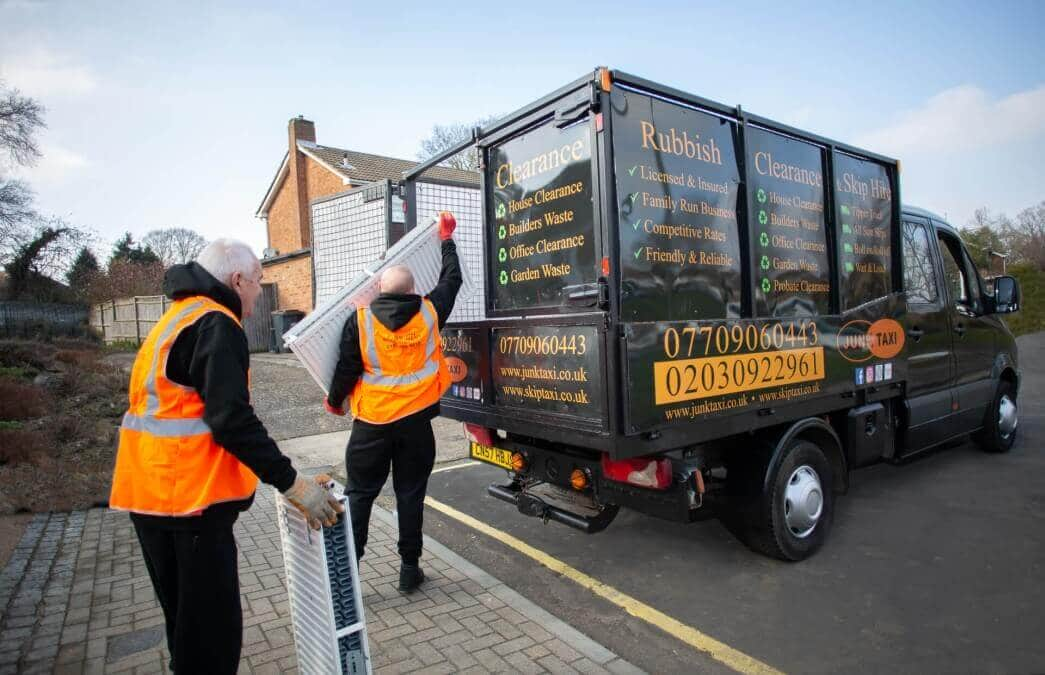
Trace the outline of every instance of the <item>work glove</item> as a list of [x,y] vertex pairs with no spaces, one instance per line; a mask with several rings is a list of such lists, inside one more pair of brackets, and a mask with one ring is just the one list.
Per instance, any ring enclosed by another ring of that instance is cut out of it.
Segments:
[[317,530],[324,526],[334,525],[337,521],[337,514],[343,512],[345,508],[323,487],[330,480],[328,476],[318,475],[311,479],[303,477],[299,474],[290,488],[282,493],[295,507],[305,515],[311,528]]
[[439,238],[444,241],[451,239],[456,226],[456,221],[452,213],[443,210],[439,215]]
[[343,407],[338,407],[331,404],[327,398],[324,398],[324,407],[327,412],[334,415],[340,416],[344,416],[346,412]]

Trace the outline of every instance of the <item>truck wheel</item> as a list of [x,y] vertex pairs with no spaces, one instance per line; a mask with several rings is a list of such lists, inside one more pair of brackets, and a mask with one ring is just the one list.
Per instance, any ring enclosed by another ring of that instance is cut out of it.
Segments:
[[1018,413],[1015,386],[1010,382],[1002,380],[985,418],[983,429],[973,438],[983,450],[993,453],[1003,453],[1009,451],[1015,442],[1018,428]]
[[826,540],[833,517],[834,498],[831,467],[818,444],[798,438],[790,443],[766,483],[766,492],[762,494],[754,510],[747,543],[754,549],[767,555],[789,561],[803,560],[817,551]]

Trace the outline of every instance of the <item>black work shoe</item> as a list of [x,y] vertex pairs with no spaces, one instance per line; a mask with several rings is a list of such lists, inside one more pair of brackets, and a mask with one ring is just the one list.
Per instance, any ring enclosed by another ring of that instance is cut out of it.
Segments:
[[399,587],[399,591],[405,593],[411,593],[417,589],[425,579],[425,576],[418,564],[412,564],[402,563],[400,571]]

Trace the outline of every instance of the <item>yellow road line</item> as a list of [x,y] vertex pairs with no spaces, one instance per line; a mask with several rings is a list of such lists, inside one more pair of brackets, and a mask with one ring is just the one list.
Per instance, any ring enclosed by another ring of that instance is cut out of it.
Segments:
[[630,614],[658,628],[739,673],[766,675],[782,675],[780,671],[711,637],[608,585],[586,574],[513,536],[491,526],[430,497],[426,497],[426,504],[448,516],[505,544],[553,571],[568,578],[602,598],[615,604]]
[[465,468],[479,464],[479,462],[473,460],[457,464],[440,467],[432,470],[431,473],[433,474],[463,468]]

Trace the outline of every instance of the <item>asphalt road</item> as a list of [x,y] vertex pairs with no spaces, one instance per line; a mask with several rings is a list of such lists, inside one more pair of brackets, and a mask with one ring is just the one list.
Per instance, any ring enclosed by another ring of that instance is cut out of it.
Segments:
[[[506,478],[502,470],[481,464],[432,475],[428,495],[509,534],[677,620],[775,668],[789,672],[1045,672],[1045,594],[1042,583],[1045,560],[1045,457],[1040,449],[1045,433],[1045,333],[1021,338],[1020,437],[1010,454],[987,456],[970,443],[942,450],[902,466],[880,465],[854,473],[849,494],[839,500],[831,538],[817,556],[793,565],[753,554],[716,521],[683,526],[624,511],[604,533],[586,536],[558,524],[544,525],[485,495],[485,485]],[[603,644],[650,672],[729,672],[720,663],[485,535],[431,508],[426,510],[426,532]]]

